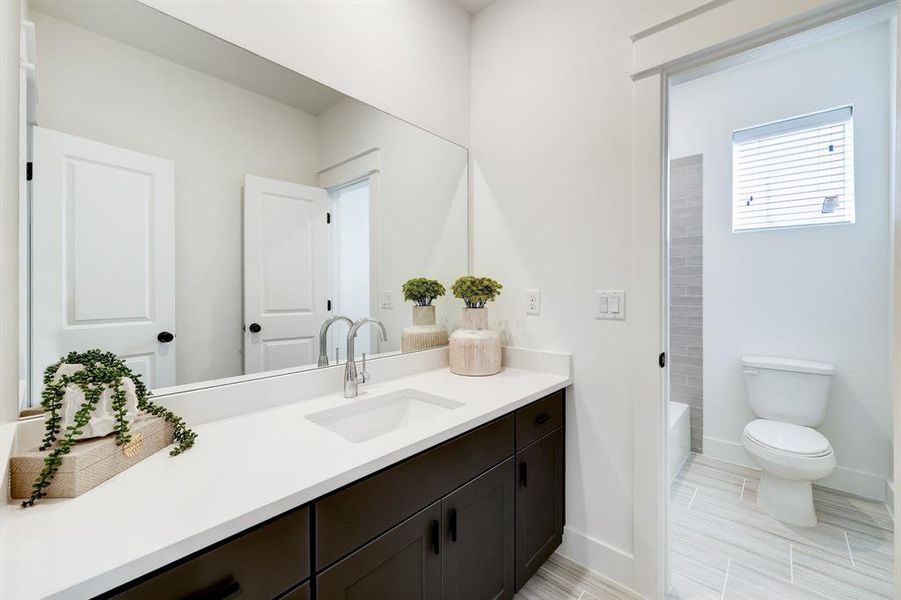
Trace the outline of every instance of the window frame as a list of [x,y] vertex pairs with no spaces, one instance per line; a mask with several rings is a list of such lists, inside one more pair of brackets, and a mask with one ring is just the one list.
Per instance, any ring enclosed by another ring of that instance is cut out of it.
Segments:
[[[732,233],[736,234],[855,224],[857,219],[856,209],[854,147],[854,105],[850,103],[732,131],[732,177],[730,191]],[[812,222],[785,224],[764,223],[759,225],[741,225],[738,192],[740,162],[738,152],[742,144],[840,124],[844,125],[843,142],[843,182],[842,201],[846,214],[843,220],[822,221],[814,220],[812,211],[810,218]]]

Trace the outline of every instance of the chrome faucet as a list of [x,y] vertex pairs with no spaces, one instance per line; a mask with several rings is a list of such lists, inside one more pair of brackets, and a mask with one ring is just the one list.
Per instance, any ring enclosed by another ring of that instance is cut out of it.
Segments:
[[354,323],[347,317],[340,315],[335,315],[325,320],[321,327],[319,335],[319,350],[318,367],[322,367],[329,366],[329,360],[326,347],[327,341],[327,333],[330,326],[337,321],[345,321],[350,327]]
[[362,365],[362,372],[358,375],[355,359],[354,343],[358,331],[364,324],[371,323],[375,325],[379,328],[379,333],[381,341],[387,341],[387,332],[385,327],[381,321],[370,318],[361,318],[352,324],[347,336],[347,355],[344,382],[344,398],[355,398],[358,393],[358,385],[367,381],[369,377],[366,371],[366,356],[363,352]]

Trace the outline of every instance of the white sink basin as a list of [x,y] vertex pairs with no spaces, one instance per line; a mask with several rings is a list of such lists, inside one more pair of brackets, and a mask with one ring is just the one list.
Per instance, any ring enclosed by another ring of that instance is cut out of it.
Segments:
[[411,428],[426,423],[447,412],[462,407],[463,403],[429,394],[413,389],[404,389],[380,395],[351,401],[349,404],[307,415],[308,420],[337,434],[354,443],[364,442],[385,434],[402,429]]

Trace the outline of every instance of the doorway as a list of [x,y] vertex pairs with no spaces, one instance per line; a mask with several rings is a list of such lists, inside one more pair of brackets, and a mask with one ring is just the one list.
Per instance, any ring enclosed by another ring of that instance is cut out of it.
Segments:
[[[673,598],[838,598],[893,598],[892,368],[892,186],[895,26],[891,12],[851,28],[830,26],[747,56],[672,76],[668,90],[668,175],[666,295],[669,368],[667,383],[668,535],[670,578]],[[806,522],[782,511],[792,498],[772,495],[776,474],[785,481],[811,480],[815,522]],[[819,399],[800,387],[780,397],[780,381],[829,381],[821,393],[823,415],[801,414]],[[759,432],[774,423],[781,433],[771,440]],[[773,456],[783,457],[782,469],[767,461]],[[833,462],[814,474],[803,470]]]
[[[332,288],[333,314],[345,315],[353,321],[373,314],[371,293],[372,281],[370,251],[371,194],[370,177],[365,177],[329,190],[332,229],[331,233],[332,253]],[[373,353],[373,340],[369,328],[362,328],[357,334],[356,347],[362,352]],[[342,342],[345,331],[330,331],[330,345],[340,360],[345,349]]]

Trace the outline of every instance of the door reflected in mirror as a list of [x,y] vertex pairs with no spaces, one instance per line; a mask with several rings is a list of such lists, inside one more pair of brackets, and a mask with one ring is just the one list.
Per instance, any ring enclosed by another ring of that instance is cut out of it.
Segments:
[[[346,360],[347,323],[339,318],[320,341],[320,327],[332,316],[379,318],[388,330],[387,343],[364,327],[356,339],[356,352],[377,356],[398,351],[402,330],[411,324],[411,305],[404,302],[401,284],[412,277],[429,277],[447,283],[467,271],[467,153],[466,149],[132,0],[115,2],[30,0],[26,5],[30,44],[26,44],[28,148],[34,171],[23,200],[21,407],[39,404],[44,369],[68,351],[101,348],[118,353],[154,390],[323,364],[321,344],[331,365]],[[438,322],[452,331],[460,312],[449,297],[436,299]]]

